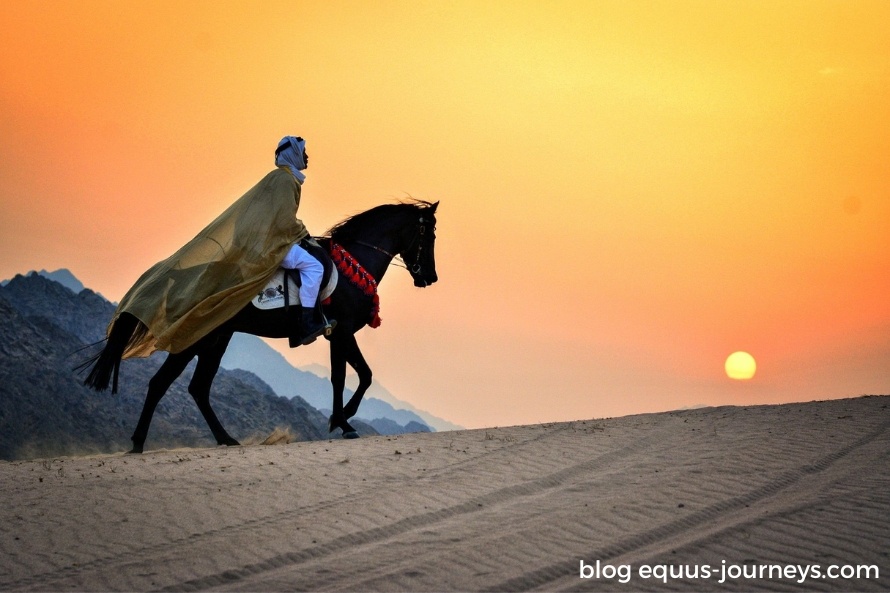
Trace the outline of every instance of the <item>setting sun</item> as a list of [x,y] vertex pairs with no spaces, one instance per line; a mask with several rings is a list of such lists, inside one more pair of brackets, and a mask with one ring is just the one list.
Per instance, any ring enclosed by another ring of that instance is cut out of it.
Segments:
[[725,366],[726,373],[729,378],[737,380],[747,380],[752,378],[756,371],[756,362],[752,355],[743,351],[739,351],[732,354],[726,359]]

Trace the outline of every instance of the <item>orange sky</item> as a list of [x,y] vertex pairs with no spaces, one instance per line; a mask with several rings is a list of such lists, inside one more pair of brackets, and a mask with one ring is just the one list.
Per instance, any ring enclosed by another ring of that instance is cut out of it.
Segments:
[[[0,9],[0,279],[33,269],[67,267],[88,286],[116,301],[147,267],[172,253],[271,168],[273,148],[283,134],[302,134],[312,157],[300,215],[316,234],[356,211],[406,196],[441,201],[438,232],[439,284],[416,290],[404,270],[394,269],[381,286],[383,327],[359,335],[376,377],[398,397],[469,428],[607,416],[696,405],[767,403],[890,392],[890,60],[890,2],[819,2],[470,2],[143,2],[5,2]],[[722,362],[734,350],[751,351],[759,366],[754,380],[737,383],[726,378]],[[327,361],[322,344],[286,353],[295,365]]]

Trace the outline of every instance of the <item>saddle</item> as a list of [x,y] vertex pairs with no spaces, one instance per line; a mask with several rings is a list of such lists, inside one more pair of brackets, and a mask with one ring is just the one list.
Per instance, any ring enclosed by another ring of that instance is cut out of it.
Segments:
[[[299,291],[302,282],[299,270],[279,268],[266,285],[250,302],[257,308],[263,310],[282,308],[287,309],[291,306],[301,306]],[[307,238],[300,242],[300,246],[318,260],[323,265],[323,273],[321,287],[316,304],[316,309],[320,314],[322,302],[330,297],[336,287],[338,279],[338,272],[327,250],[322,247],[314,238]]]

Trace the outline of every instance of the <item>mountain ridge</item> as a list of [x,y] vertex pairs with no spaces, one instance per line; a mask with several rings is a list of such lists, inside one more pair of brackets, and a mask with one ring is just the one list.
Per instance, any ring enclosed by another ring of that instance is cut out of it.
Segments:
[[[121,451],[129,448],[129,433],[135,426],[144,398],[146,385],[163,360],[163,354],[127,361],[121,368],[121,393],[116,397],[86,389],[71,369],[93,350],[83,350],[104,340],[107,323],[116,306],[81,283],[68,270],[42,271],[19,275],[0,283],[0,392],[0,459]],[[298,440],[328,439],[326,416],[299,394],[306,379],[315,381],[329,402],[330,382],[310,373],[304,373],[285,397],[267,384],[264,378],[246,369],[223,367],[216,378],[212,396],[216,412],[228,429],[238,440],[259,438],[276,428],[285,428]],[[213,442],[208,429],[186,389],[194,362],[163,399],[151,425],[148,448],[207,446]],[[412,415],[399,422],[387,417],[359,418],[355,424],[361,434],[387,434],[429,430],[428,425]],[[243,336],[258,340],[266,350],[277,355],[274,349],[253,336]],[[374,400],[367,408],[374,413]]]
[[[163,355],[129,360],[121,366],[120,393],[96,392],[84,386],[72,369],[90,354],[89,347],[101,338],[115,306],[86,288],[78,293],[38,274],[17,275],[0,288],[0,460],[128,451],[131,432],[135,427],[144,401],[146,385],[163,361]],[[258,378],[244,371],[222,370],[214,380],[213,403],[215,412],[233,436],[245,442],[259,441],[276,429],[286,430],[297,440],[320,440],[329,438],[326,417],[300,398],[281,398]],[[186,388],[194,366],[190,366],[159,403],[149,433],[148,448],[207,447],[215,442]],[[356,422],[360,434],[378,434],[369,424]]]
[[[279,353],[257,336],[239,333],[234,335],[221,363],[221,368],[232,370],[243,369],[255,374],[271,387],[277,395],[287,397],[298,395],[318,410],[330,412],[331,391],[328,369],[318,365],[329,377],[322,377],[316,372],[308,372],[293,366]],[[389,419],[403,426],[414,423],[426,426],[430,430],[459,430],[463,427],[437,417],[393,396],[387,389],[374,379],[362,402],[357,418],[372,424],[378,419]],[[101,295],[88,288],[68,269],[63,268],[50,272],[45,270],[28,272],[27,276],[37,275],[53,281],[72,291],[79,297],[93,302],[93,308],[100,307],[102,302],[109,302]],[[347,400],[353,394],[358,382],[357,376],[353,373],[347,377],[347,388],[344,396]],[[104,339],[105,324],[100,331],[90,333],[88,339],[91,343]],[[3,286],[9,284],[8,280],[3,282]],[[393,427],[387,424],[387,431]]]

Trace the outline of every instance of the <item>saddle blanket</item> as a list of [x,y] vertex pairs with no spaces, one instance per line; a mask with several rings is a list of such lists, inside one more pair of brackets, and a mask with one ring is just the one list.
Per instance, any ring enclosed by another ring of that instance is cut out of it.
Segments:
[[[285,270],[280,267],[261,292],[251,300],[252,304],[259,309],[266,310],[285,307],[285,284],[288,291],[288,306],[301,306],[299,294],[299,288],[294,281],[286,281]],[[321,289],[318,298],[322,301],[330,297],[336,287],[339,275],[337,269],[333,267],[330,279]],[[292,270],[298,274],[299,270]]]

